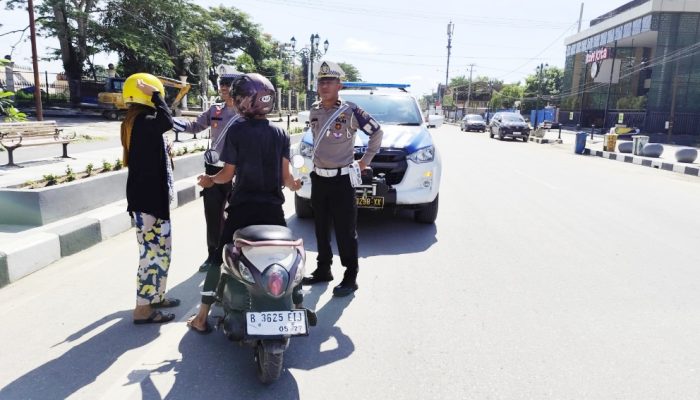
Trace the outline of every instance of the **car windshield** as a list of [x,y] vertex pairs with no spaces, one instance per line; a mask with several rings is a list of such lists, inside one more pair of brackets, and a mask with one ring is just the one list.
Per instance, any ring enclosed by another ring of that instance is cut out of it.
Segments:
[[514,114],[504,114],[501,118],[505,121],[512,122],[524,122],[524,120],[522,116]]
[[342,94],[341,98],[356,104],[375,118],[378,122],[386,124],[405,125],[421,125],[423,120],[419,110],[415,101],[412,97],[400,95],[396,96],[390,95]]
[[484,121],[483,118],[479,115],[469,115],[465,118],[469,121],[473,121],[478,122]]

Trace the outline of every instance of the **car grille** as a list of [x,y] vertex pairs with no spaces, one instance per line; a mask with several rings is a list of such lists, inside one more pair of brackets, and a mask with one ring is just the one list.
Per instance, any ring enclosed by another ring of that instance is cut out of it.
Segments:
[[[402,150],[394,149],[380,149],[380,152],[376,154],[371,163],[373,170],[375,176],[381,173],[385,174],[386,183],[389,185],[397,184],[401,182],[407,169],[406,152]],[[364,155],[364,152],[356,152],[355,159],[358,160]]]

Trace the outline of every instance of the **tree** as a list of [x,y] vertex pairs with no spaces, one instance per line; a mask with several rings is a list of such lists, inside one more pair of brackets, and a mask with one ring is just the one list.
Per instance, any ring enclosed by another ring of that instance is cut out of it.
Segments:
[[343,62],[339,62],[338,65],[342,68],[345,73],[345,80],[349,82],[362,82],[362,79],[360,73],[357,68],[353,65],[348,63]]
[[[45,0],[36,7],[40,32],[46,37],[54,37],[58,39],[60,48],[56,50],[56,59],[61,59],[69,83],[70,99],[73,104],[80,103],[80,84],[86,65],[89,61],[89,56],[96,52],[94,45],[95,34],[94,30],[95,26],[90,16],[96,12],[95,6],[98,0]],[[26,0],[9,0],[6,8],[11,9],[20,6],[26,6]]]
[[492,107],[496,109],[510,109],[515,108],[518,103],[522,101],[524,91],[524,87],[519,84],[519,82],[517,83],[503,85],[500,91],[494,93],[492,103]]
[[544,69],[544,73],[540,76],[537,69],[534,74],[527,76],[525,80],[525,90],[524,95],[525,99],[521,108],[522,111],[528,112],[537,106],[539,93],[539,106],[542,107],[548,104],[558,104],[561,93],[563,82],[563,69],[556,67],[549,67]]

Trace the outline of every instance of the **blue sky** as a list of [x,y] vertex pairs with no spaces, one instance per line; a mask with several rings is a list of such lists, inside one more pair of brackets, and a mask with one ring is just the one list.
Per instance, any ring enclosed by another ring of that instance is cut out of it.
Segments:
[[[564,67],[564,38],[576,32],[581,2],[570,0],[525,0],[454,1],[356,0],[351,2],[335,0],[238,0],[231,2],[195,0],[201,6],[232,5],[249,14],[253,20],[276,39],[285,43],[293,36],[297,39],[297,49],[308,43],[311,34],[318,33],[322,42],[327,39],[330,44],[326,59],[351,63],[357,67],[365,81],[377,81],[410,83],[415,94],[429,93],[445,80],[447,56],[447,25],[451,20],[454,25],[449,73],[450,77],[469,74],[469,64],[474,64],[474,76],[485,75],[503,80],[507,83],[521,81],[541,63]],[[624,4],[626,0],[587,0],[584,6],[582,30],[587,27],[591,19]],[[27,25],[28,18],[25,11],[4,11],[4,2],[0,0],[0,33],[23,28]],[[31,45],[26,41],[14,48],[13,59],[18,63],[30,65]],[[8,54],[11,46],[19,39],[19,35],[0,36],[0,54]],[[39,69],[57,73],[62,69],[59,62],[42,62]],[[45,54],[47,46],[57,46],[56,40],[42,39],[39,43],[39,54]],[[105,54],[96,58],[95,63],[117,62],[115,54]]]

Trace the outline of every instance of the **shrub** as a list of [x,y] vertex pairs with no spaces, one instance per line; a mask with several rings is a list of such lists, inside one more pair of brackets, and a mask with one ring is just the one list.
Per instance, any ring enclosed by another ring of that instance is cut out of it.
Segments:
[[65,177],[66,182],[71,182],[75,180],[76,178],[76,177],[73,170],[69,164],[66,168],[66,179]]
[[115,162],[113,169],[116,171],[121,170],[123,166],[121,159],[117,159]]
[[87,164],[85,172],[87,176],[91,176],[93,172],[94,168],[94,165],[92,163],[88,163],[90,164]]
[[43,178],[46,182],[46,186],[56,185],[58,178],[56,175],[50,174],[45,174],[47,175],[43,175]]
[[113,169],[113,165],[107,161],[103,159],[102,164],[102,168],[103,172],[107,172],[112,170]]

